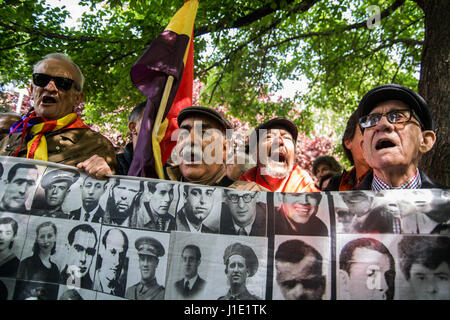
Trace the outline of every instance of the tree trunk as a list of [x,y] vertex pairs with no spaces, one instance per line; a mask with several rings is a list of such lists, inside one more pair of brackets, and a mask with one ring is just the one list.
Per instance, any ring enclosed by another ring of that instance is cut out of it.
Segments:
[[429,175],[431,179],[446,186],[450,186],[450,148],[449,141],[450,133],[449,129],[450,99],[450,20],[448,16],[450,9],[450,1],[446,0],[430,0],[422,1],[418,0],[416,1],[425,13],[425,37],[423,46],[420,77],[418,90],[428,103],[435,121],[437,140],[432,150],[422,157],[419,167]]

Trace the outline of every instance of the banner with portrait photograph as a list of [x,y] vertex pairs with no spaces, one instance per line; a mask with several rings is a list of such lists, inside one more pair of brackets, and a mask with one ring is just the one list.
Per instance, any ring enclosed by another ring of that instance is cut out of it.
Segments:
[[70,166],[22,158],[0,157],[0,299],[9,300],[295,300],[402,300],[423,299],[450,300],[450,189],[437,189],[295,193],[251,192],[171,181],[123,176],[111,176],[106,180],[97,180]]

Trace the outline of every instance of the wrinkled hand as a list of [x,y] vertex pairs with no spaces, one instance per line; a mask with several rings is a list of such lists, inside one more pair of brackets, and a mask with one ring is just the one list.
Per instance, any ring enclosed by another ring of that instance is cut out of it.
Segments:
[[88,159],[82,162],[77,164],[78,169],[83,169],[83,170],[92,177],[98,179],[106,179],[105,175],[112,175],[113,173],[111,169],[107,163],[105,159],[97,155],[93,155]]

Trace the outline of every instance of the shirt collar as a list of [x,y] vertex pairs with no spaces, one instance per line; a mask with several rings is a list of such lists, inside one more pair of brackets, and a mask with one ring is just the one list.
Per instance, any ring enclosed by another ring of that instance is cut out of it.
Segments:
[[420,176],[419,171],[417,168],[414,176],[404,183],[398,187],[392,187],[374,174],[373,175],[372,186],[372,190],[379,191],[379,190],[398,189],[419,189],[422,185],[421,177]]

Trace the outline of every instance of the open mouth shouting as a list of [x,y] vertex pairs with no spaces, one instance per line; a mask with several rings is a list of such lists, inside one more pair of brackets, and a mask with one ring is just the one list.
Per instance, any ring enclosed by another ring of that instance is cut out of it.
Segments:
[[41,104],[46,105],[55,104],[57,101],[55,97],[47,95],[44,95],[41,100]]
[[392,139],[386,138],[382,138],[378,140],[375,145],[375,150],[380,150],[385,149],[392,148],[397,146],[398,145],[391,140]]

